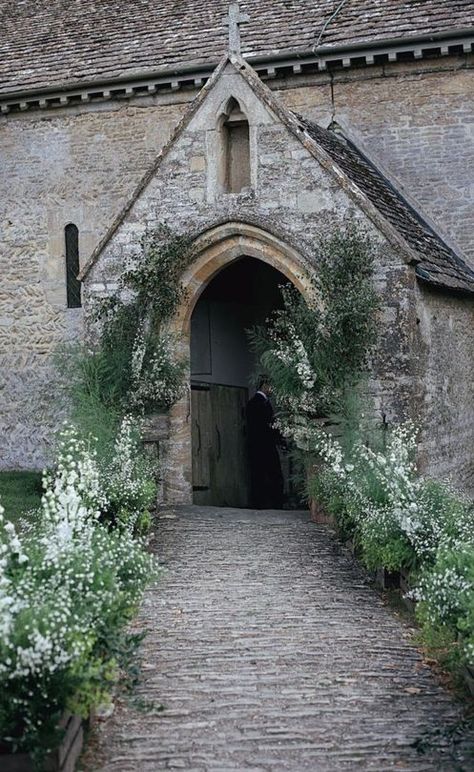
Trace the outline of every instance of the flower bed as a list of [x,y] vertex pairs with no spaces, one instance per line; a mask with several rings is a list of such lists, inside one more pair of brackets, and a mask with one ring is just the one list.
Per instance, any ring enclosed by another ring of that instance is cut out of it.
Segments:
[[474,669],[474,503],[455,492],[449,485],[418,477],[413,459],[416,442],[416,431],[412,425],[399,426],[386,435],[381,447],[374,449],[358,439],[348,450],[343,450],[341,443],[320,429],[307,426],[299,434],[305,437],[306,446],[318,451],[324,460],[324,465],[310,483],[310,494],[334,519],[343,539],[352,539],[361,562],[369,569],[383,571],[384,577],[393,572],[399,572],[401,585],[410,602],[417,605],[415,610],[427,644],[444,651],[452,667]]
[[[474,667],[474,505],[445,484],[419,478],[415,466],[416,433],[411,425],[402,425],[389,432],[386,423],[377,435],[368,425],[376,414],[369,407],[367,420],[363,414],[371,400],[363,376],[368,364],[368,356],[376,340],[378,299],[371,270],[378,247],[354,222],[348,222],[318,244],[317,273],[313,277],[313,293],[305,301],[291,286],[282,288],[282,306],[250,334],[250,340],[260,364],[274,390],[278,418],[276,426],[287,440],[301,469],[309,470],[308,492],[313,520],[336,525],[343,542],[352,542],[359,558],[372,571],[378,570],[382,583],[404,581],[407,598],[413,603],[427,644],[448,655],[456,669]],[[367,424],[361,435],[361,423]]]
[[[142,540],[134,536],[147,503],[153,495],[153,485],[146,486],[137,468],[131,436],[131,425],[125,421],[119,435],[114,464],[105,472],[99,468],[95,455],[70,426],[61,435],[56,472],[44,479],[45,490],[37,524],[17,529],[6,519],[0,505],[0,726],[2,747],[18,757],[27,753],[38,769],[46,768],[46,758],[60,746],[67,728],[62,723],[66,712],[86,719],[92,707],[109,702],[111,690],[118,680],[123,656],[135,638],[123,631],[154,571],[153,561]],[[123,471],[128,484],[125,497],[117,494],[119,469]],[[77,731],[68,746],[77,746],[78,724],[76,718],[72,723]]]

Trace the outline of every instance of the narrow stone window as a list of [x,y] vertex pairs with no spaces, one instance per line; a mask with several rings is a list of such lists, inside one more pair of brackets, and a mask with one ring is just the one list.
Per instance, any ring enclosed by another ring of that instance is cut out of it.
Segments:
[[79,235],[77,226],[71,223],[65,227],[65,244],[66,268],[67,308],[77,308],[81,307],[81,284],[77,277],[80,269],[79,260]]
[[245,115],[241,110],[239,103],[232,97],[228,104],[223,118],[222,131],[224,148],[223,157],[224,166],[222,170],[223,186],[224,191],[230,193],[238,193],[251,185],[249,124]]

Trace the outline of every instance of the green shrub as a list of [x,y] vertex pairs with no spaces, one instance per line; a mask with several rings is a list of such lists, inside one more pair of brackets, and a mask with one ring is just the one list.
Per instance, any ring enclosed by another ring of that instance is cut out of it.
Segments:
[[360,549],[361,558],[368,569],[373,570],[382,567],[389,571],[396,571],[402,569],[410,569],[415,561],[414,550],[408,539],[393,516],[390,507],[369,506],[363,514],[359,514],[355,540]]
[[377,298],[371,277],[375,250],[367,235],[352,223],[321,243],[318,253],[311,301],[303,299],[293,286],[282,287],[283,307],[273,313],[265,325],[248,333],[261,368],[273,386],[278,412],[278,428],[305,458],[305,469],[312,470],[308,482],[308,494],[334,516],[343,539],[352,538],[365,565],[370,569],[382,567],[390,571],[410,570],[414,596],[418,601],[418,612],[426,638],[439,644],[456,641],[454,661],[474,664],[474,505],[444,483],[420,479],[415,466],[416,428],[409,424],[375,430],[363,424],[360,399],[367,358],[375,339]]
[[426,565],[422,571],[416,590],[418,601],[418,615],[427,637],[432,636],[434,630],[443,630],[459,642],[458,657],[474,668],[474,537],[471,533],[470,541],[455,548],[440,547],[434,565]]
[[345,541],[354,537],[356,530],[356,519],[354,515],[354,506],[358,506],[353,500],[351,490],[341,482],[340,478],[329,469],[323,467],[309,476],[307,484],[307,493],[310,499],[317,501],[329,515],[335,518],[341,538]]
[[62,432],[56,471],[46,476],[40,517],[33,531],[17,533],[14,526],[5,520],[0,509],[0,738],[13,748],[31,752],[40,769],[44,755],[58,743],[57,722],[66,708],[87,715],[91,708],[110,699],[110,692],[119,675],[122,651],[125,659],[129,656],[130,638],[122,629],[134,612],[144,588],[155,571],[153,561],[141,542],[133,538],[130,528],[115,530],[101,523],[101,514],[108,504],[95,455],[70,427]]
[[151,523],[149,511],[155,504],[157,492],[154,466],[143,450],[138,423],[130,416],[124,416],[114,444],[114,452],[111,460],[105,463],[99,459],[100,474],[107,505],[101,509],[101,519],[109,524],[123,528],[127,528],[134,533],[146,533]]
[[84,435],[95,434],[103,455],[110,453],[118,423],[123,415],[130,413],[140,415],[168,410],[183,393],[186,362],[178,353],[179,341],[167,332],[167,327],[186,291],[179,281],[183,269],[193,259],[192,245],[187,237],[174,234],[169,228],[162,226],[142,238],[140,253],[135,262],[124,271],[119,280],[119,286],[115,294],[96,300],[90,307],[88,317],[90,341],[64,347],[58,354],[57,361],[72,404],[72,418],[77,425],[83,427]]
[[[370,448],[365,438],[352,434],[353,444],[341,442],[318,428],[311,435],[312,449],[318,449],[324,462],[309,485],[309,492],[335,517],[344,539],[349,535],[353,538],[363,562],[370,569],[382,567],[389,571],[411,570],[411,597],[417,601],[417,612],[426,645],[433,650],[438,648],[443,662],[454,669],[464,662],[474,668],[474,507],[473,502],[455,493],[450,485],[420,478],[417,474],[413,456],[416,436],[414,427],[407,425],[385,432],[385,443],[376,442],[377,450]],[[452,656],[443,650],[451,642],[455,643]]]
[[40,472],[20,471],[12,471],[10,472],[0,472],[0,499],[5,507],[12,515],[15,518],[15,522],[26,519],[34,520],[34,512],[40,507],[42,491],[42,476]]
[[113,296],[97,301],[90,320],[94,325],[98,340],[91,349],[87,377],[94,385],[94,391],[100,402],[121,414],[132,412],[140,414],[167,410],[182,395],[186,362],[177,353],[180,344],[167,331],[166,326],[175,314],[186,292],[181,283],[182,272],[193,258],[192,244],[187,236],[174,234],[167,226],[160,226],[155,231],[146,233],[141,243],[140,257],[120,276],[118,290]]
[[367,356],[376,339],[376,314],[379,304],[372,277],[375,254],[375,247],[366,233],[353,223],[349,223],[334,234],[320,242],[317,246],[311,300],[303,298],[292,284],[282,287],[283,307],[272,314],[264,326],[255,328],[249,332],[250,343],[257,355],[260,367],[267,373],[272,384],[281,422],[290,433],[297,417],[329,416],[342,410],[345,392],[358,381],[367,361]]

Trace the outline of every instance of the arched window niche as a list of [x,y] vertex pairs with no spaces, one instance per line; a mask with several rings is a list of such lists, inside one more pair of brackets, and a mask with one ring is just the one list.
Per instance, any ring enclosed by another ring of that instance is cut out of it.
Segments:
[[67,308],[80,308],[82,304],[81,301],[81,283],[77,278],[80,270],[79,255],[79,232],[77,227],[74,223],[70,223],[65,226],[65,252],[67,304]]
[[249,123],[239,103],[235,98],[231,96],[220,119],[220,133],[222,150],[221,154],[220,175],[221,190],[225,193],[237,194],[251,186],[250,145]]

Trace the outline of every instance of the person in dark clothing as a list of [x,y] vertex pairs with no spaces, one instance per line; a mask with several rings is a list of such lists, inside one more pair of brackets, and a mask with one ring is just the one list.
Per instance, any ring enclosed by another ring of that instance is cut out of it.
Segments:
[[269,398],[271,387],[267,380],[262,379],[258,384],[258,388],[255,394],[248,402],[246,412],[247,420],[248,451],[250,471],[251,497],[253,506],[258,509],[271,508],[281,509],[283,505],[283,478],[277,446],[279,435],[273,424],[274,412]]

